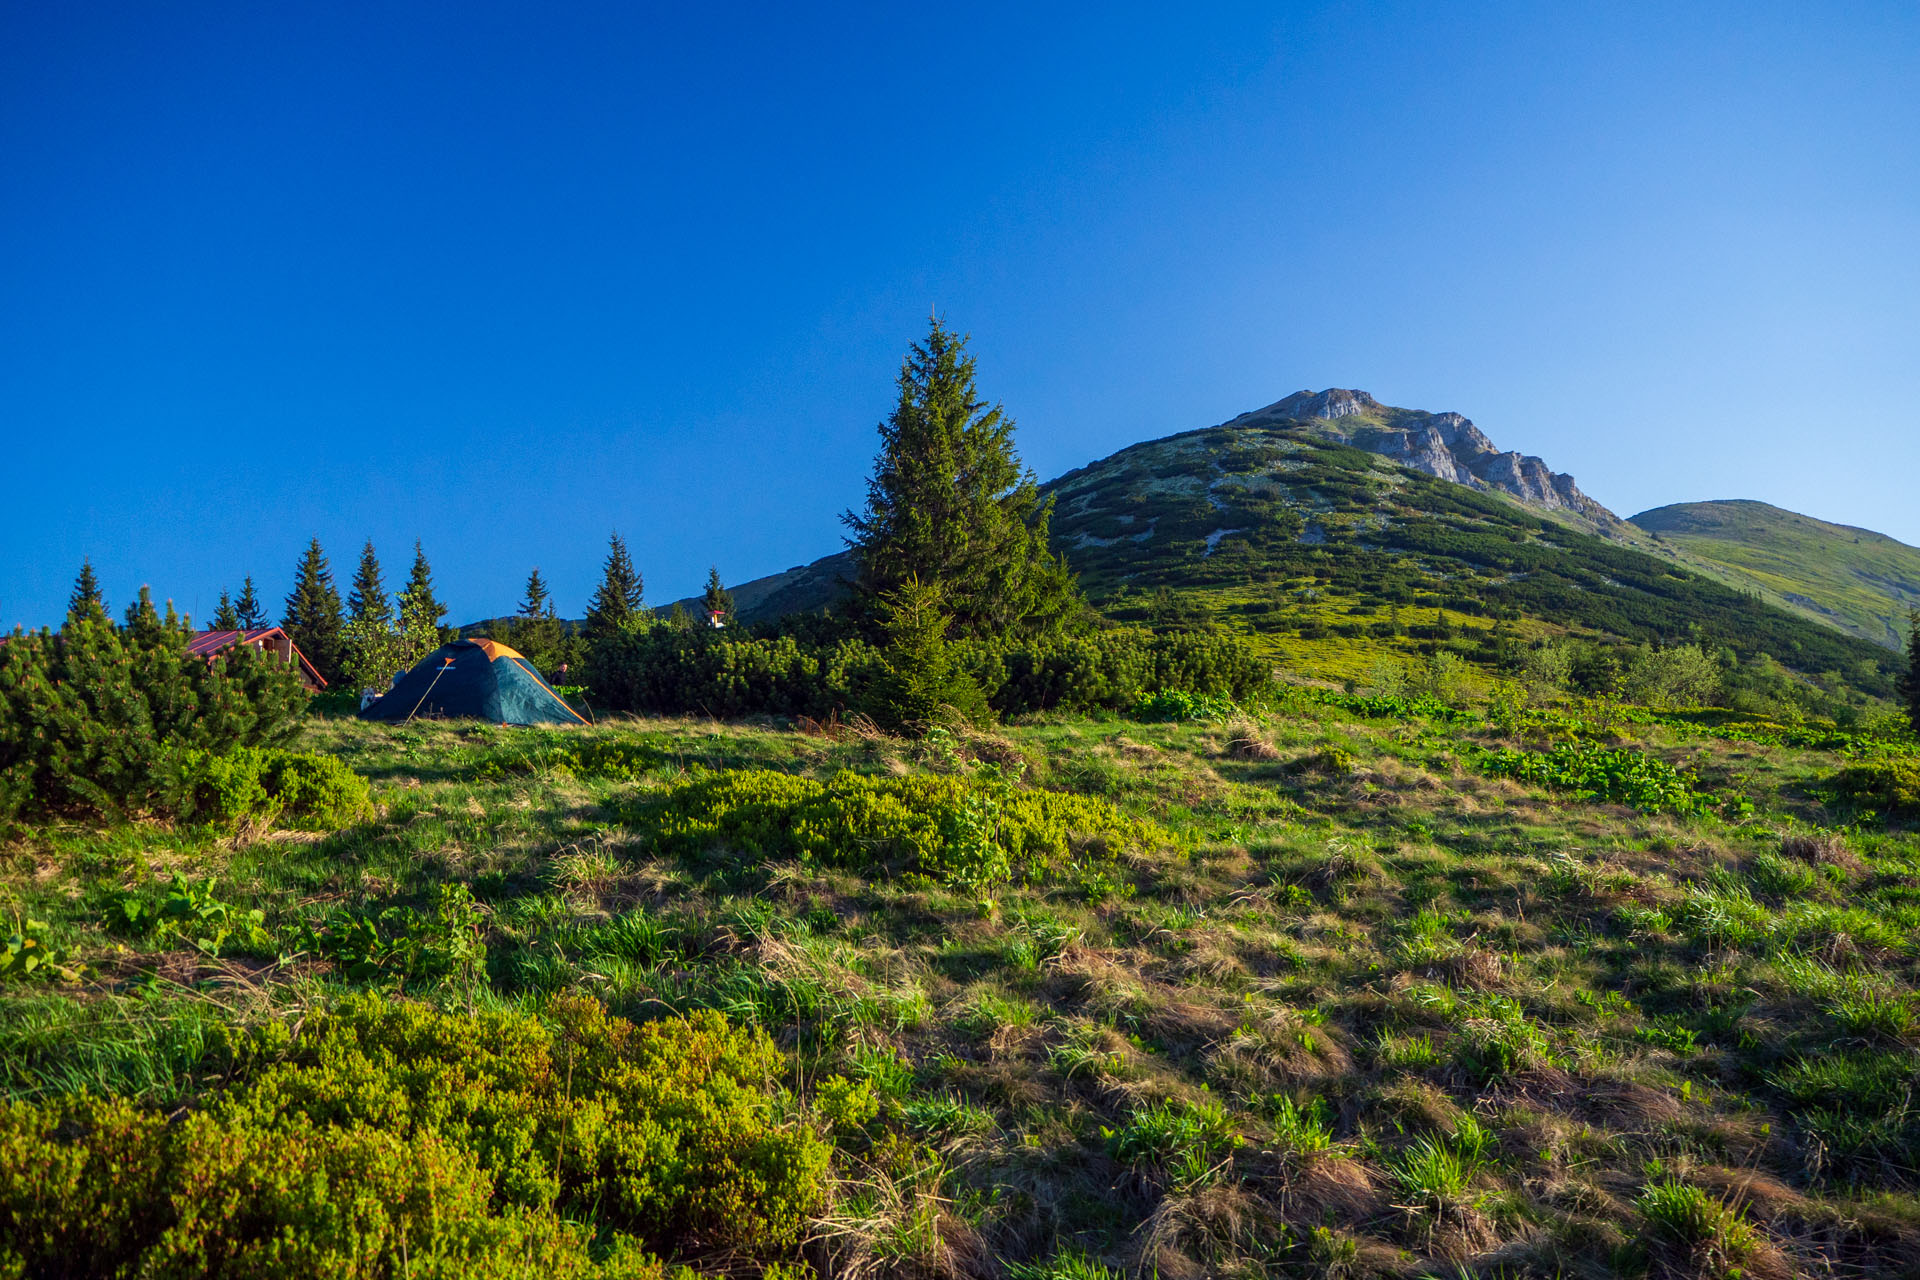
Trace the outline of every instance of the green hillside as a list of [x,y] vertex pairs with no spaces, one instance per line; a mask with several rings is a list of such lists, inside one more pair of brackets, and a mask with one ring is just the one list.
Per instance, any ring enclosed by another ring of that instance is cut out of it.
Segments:
[[1743,589],[1755,590],[1790,609],[1861,638],[1896,649],[1904,643],[1908,610],[1920,606],[1920,550],[1873,531],[1826,522],[1749,499],[1673,504],[1631,516],[1631,523],[1698,561],[1704,569]]
[[1560,632],[1638,642],[1697,641],[1753,661],[1764,653],[1797,672],[1881,696],[1890,690],[1896,656],[1619,542],[1585,533],[1509,498],[1431,477],[1356,448],[1330,442],[1310,423],[1247,426],[1230,424],[1136,446],[1054,481],[1056,537],[1093,598],[1118,617],[1147,618],[1171,596],[1197,605],[1219,623],[1259,638],[1282,662],[1307,675],[1363,679],[1384,650],[1408,651],[1444,640],[1470,656],[1489,660],[1504,643]]
[[[1568,638],[1612,644],[1701,643],[1776,684],[1783,668],[1832,695],[1881,698],[1893,693],[1899,657],[1858,628],[1843,629],[1782,592],[1740,577],[1696,549],[1615,517],[1537,459],[1498,450],[1466,418],[1383,406],[1364,393],[1337,390],[1300,394],[1218,426],[1135,445],[1051,481],[1054,540],[1095,604],[1118,621],[1238,631],[1295,677],[1371,683],[1382,667],[1447,648],[1488,675],[1510,667],[1519,649],[1538,640]],[[743,622],[763,622],[832,603],[852,567],[844,554],[735,587]],[[1819,561],[1823,553],[1805,539],[1797,559]]]

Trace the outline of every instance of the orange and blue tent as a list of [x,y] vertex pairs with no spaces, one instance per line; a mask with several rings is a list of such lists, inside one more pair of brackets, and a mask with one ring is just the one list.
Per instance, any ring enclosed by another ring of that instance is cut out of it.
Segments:
[[588,722],[563,701],[526,658],[510,647],[488,639],[461,639],[442,646],[408,671],[389,691],[358,712],[362,720],[401,721],[417,718],[474,718],[501,724],[584,724]]

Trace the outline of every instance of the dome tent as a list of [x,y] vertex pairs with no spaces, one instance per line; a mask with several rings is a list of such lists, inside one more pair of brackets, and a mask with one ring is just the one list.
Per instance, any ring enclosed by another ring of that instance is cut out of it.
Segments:
[[389,691],[357,713],[362,719],[400,722],[412,718],[474,718],[502,724],[589,723],[567,705],[519,652],[509,647],[487,639],[462,639],[443,645],[408,671]]

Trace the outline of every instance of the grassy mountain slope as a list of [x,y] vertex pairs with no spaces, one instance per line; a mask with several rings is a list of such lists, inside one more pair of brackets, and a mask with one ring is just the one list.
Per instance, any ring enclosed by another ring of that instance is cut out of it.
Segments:
[[1920,605],[1920,550],[1876,532],[1823,521],[1749,499],[1667,505],[1632,517],[1630,522],[1698,561],[1703,569],[1738,587],[1759,592],[1790,609],[1861,638],[1896,649],[1904,643],[1907,611]]
[[1808,621],[1616,540],[1592,535],[1496,492],[1479,491],[1411,470],[1375,454],[1328,440],[1315,424],[1283,421],[1255,427],[1230,424],[1135,446],[1054,481],[1056,537],[1094,599],[1119,617],[1150,617],[1159,589],[1194,600],[1226,624],[1263,639],[1279,658],[1302,671],[1334,678],[1361,677],[1380,652],[1474,632],[1490,643],[1496,625],[1516,636],[1563,631],[1641,641],[1697,640],[1750,657],[1764,652],[1804,674],[1831,673],[1865,691],[1885,693],[1896,668],[1891,653]]

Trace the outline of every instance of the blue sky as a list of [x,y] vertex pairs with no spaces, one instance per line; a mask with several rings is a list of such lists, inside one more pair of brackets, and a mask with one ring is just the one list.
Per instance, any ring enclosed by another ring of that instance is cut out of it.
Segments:
[[1502,446],[1540,454],[1622,515],[1676,500],[1750,496],[1920,543],[1920,20],[1910,5],[1279,5],[920,8],[466,4],[12,4],[0,11],[0,567],[0,623],[55,623],[82,555],[91,556],[117,609],[143,583],[205,618],[219,590],[253,573],[277,609],[306,538],[320,536],[343,583],[370,536],[396,579],[420,537],[457,619],[508,611],[537,563],[571,614],[584,607],[611,528],[626,534],[656,603],[697,590],[710,563],[741,581],[839,548],[838,513],[858,501],[901,354],[933,308],[973,336],[984,391],[1016,417],[1027,462],[1044,478],[1141,439],[1211,424],[1303,388],[1361,386],[1391,404],[1466,412]]

